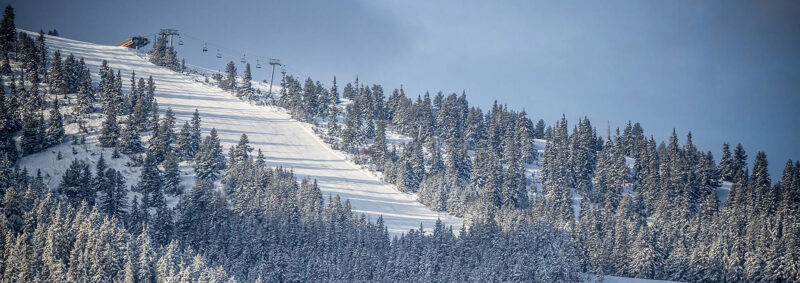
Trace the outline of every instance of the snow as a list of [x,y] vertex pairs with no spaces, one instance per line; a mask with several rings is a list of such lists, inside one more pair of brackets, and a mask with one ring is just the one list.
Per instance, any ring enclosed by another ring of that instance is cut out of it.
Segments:
[[[155,66],[126,48],[94,44],[57,37],[46,37],[49,51],[61,50],[64,55],[73,54],[78,58],[83,57],[90,68],[95,82],[99,81],[97,74],[102,60],[107,60],[110,67],[123,73],[123,88],[128,88],[131,72],[135,70],[137,78],[152,76],[156,83],[156,99],[163,113],[169,106],[174,111],[179,125],[190,119],[195,108],[199,109],[204,135],[216,128],[227,153],[227,148],[237,143],[242,133],[247,133],[252,147],[262,150],[269,165],[293,169],[298,176],[318,180],[325,199],[330,195],[338,195],[343,199],[349,199],[355,213],[365,213],[374,222],[381,214],[390,233],[397,234],[419,228],[421,222],[424,227],[431,228],[437,219],[441,219],[444,224],[458,231],[462,223],[461,219],[445,213],[432,211],[418,202],[415,195],[400,192],[393,185],[386,183],[367,171],[348,161],[342,153],[331,149],[314,134],[311,125],[294,120],[282,109],[270,106],[257,106],[240,100],[232,94],[199,82],[193,77],[177,73]],[[32,155],[24,159],[23,163],[30,167],[51,167],[49,162]],[[71,158],[71,150],[62,150],[66,159],[51,168],[50,172],[63,172]],[[135,183],[138,173],[127,176],[129,184]],[[54,181],[50,181],[51,187],[59,181]]]

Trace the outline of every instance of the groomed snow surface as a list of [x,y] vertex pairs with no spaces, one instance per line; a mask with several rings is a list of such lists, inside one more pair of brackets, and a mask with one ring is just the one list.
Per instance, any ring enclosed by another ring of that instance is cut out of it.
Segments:
[[[310,125],[293,120],[281,108],[251,105],[218,88],[197,82],[190,77],[151,64],[127,48],[94,44],[57,37],[47,37],[47,45],[50,52],[58,50],[65,56],[72,54],[78,58],[83,57],[90,68],[95,82],[101,61],[107,60],[109,67],[122,72],[124,88],[128,88],[131,73],[135,71],[137,78],[153,76],[156,84],[156,98],[162,113],[169,107],[175,112],[178,126],[189,120],[196,107],[201,114],[203,135],[207,135],[212,128],[216,128],[226,152],[228,147],[236,144],[243,133],[247,134],[252,147],[263,151],[268,165],[293,169],[298,176],[317,180],[325,199],[330,195],[337,195],[350,201],[354,212],[366,214],[373,222],[382,215],[389,232],[393,234],[405,233],[410,229],[418,229],[421,223],[428,231],[438,218],[458,232],[463,220],[448,214],[432,211],[418,202],[415,195],[400,192],[392,185],[381,180],[347,160],[341,152],[333,150],[315,136]],[[51,150],[24,158],[21,164],[33,172],[39,169],[51,176],[50,186],[57,186],[66,164],[74,158],[69,147],[65,146],[67,150],[61,150],[65,160],[56,162]],[[183,183],[190,186],[191,181],[184,179]],[[182,171],[187,173],[191,170],[183,166]],[[136,180],[128,180],[128,184],[135,184]]]

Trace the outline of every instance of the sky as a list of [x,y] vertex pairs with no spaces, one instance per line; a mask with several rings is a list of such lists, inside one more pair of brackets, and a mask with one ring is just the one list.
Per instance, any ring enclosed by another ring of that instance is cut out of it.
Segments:
[[[255,69],[256,56],[281,59],[290,74],[310,76],[328,86],[335,74],[341,86],[358,76],[361,82],[382,85],[387,92],[402,85],[407,95],[414,96],[427,92],[466,93],[471,104],[486,109],[496,100],[514,110],[525,110],[533,120],[543,119],[550,125],[564,114],[572,125],[581,117],[588,117],[602,134],[609,128],[623,128],[628,121],[640,122],[648,135],[664,141],[675,128],[683,144],[688,130],[700,150],[711,150],[719,160],[722,142],[742,143],[751,159],[761,150],[769,157],[771,178],[778,180],[787,159],[800,160],[800,1],[570,1],[236,1],[82,1],[25,1],[10,1],[16,10],[18,27],[33,30],[57,29],[62,37],[103,44],[116,44],[133,35],[151,36],[162,28],[179,29],[185,44],[177,47],[179,55],[189,63],[215,70],[232,60],[238,63],[243,55],[253,65],[254,79],[266,79],[270,74],[268,68]],[[223,59],[214,58],[218,48]],[[204,43],[210,52],[201,52]]]

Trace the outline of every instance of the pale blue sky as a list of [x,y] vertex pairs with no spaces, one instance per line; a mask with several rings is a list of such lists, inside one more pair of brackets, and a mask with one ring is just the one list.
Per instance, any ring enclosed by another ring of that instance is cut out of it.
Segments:
[[[572,123],[587,115],[603,134],[608,120],[612,127],[624,127],[627,120],[640,121],[648,133],[663,141],[675,126],[683,140],[688,129],[701,149],[712,150],[718,160],[722,142],[742,142],[752,158],[758,149],[767,152],[774,181],[788,158],[800,159],[800,1],[342,1],[241,1],[235,4],[224,1],[10,1],[17,10],[18,26],[30,30],[57,28],[63,37],[113,45],[132,35],[149,35],[161,28],[176,28],[188,35],[178,52],[187,62],[216,69],[229,60],[239,61],[242,52],[280,58],[293,71],[308,75],[328,85],[335,74],[343,84],[358,75],[364,82],[380,84],[387,90],[403,84],[409,95],[440,91],[447,93],[465,91],[473,104],[486,108],[495,99],[517,110],[525,108],[532,118],[553,122],[564,113]],[[236,49],[223,51],[223,61],[214,58],[215,44]],[[211,52],[204,55],[197,39],[208,42]],[[267,78],[266,69],[253,70],[256,79]]]

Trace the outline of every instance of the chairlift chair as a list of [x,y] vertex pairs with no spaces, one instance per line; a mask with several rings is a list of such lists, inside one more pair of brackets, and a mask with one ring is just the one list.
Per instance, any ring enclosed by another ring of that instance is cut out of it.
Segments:
[[245,55],[243,54],[240,61],[242,63],[246,63]]
[[257,59],[256,68],[261,68],[261,67],[259,59]]
[[204,45],[202,49],[202,52],[206,53],[208,51],[207,46],[207,45],[205,42]]
[[217,49],[216,58],[222,58],[222,56],[219,50],[220,49]]
[[178,45],[184,45],[184,43],[182,39],[183,38],[179,36],[179,40]]

